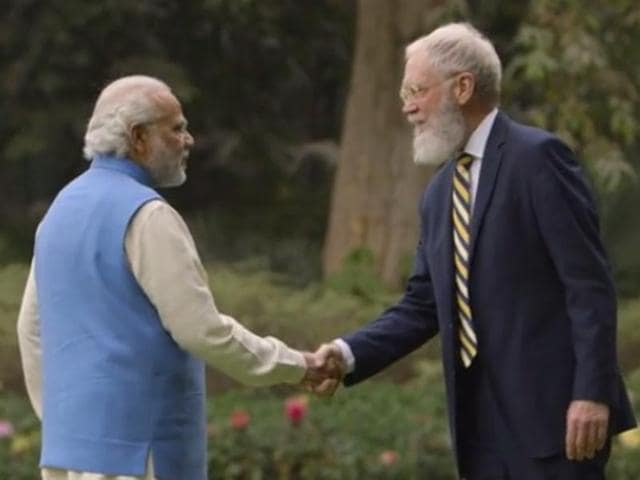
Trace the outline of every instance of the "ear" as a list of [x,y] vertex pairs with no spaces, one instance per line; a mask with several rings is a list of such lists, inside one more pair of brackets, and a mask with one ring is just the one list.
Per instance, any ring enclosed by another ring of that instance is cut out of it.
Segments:
[[465,105],[469,102],[473,95],[475,91],[475,77],[470,72],[464,72],[459,74],[455,84],[453,92],[457,102],[459,106]]
[[137,156],[143,156],[147,148],[148,131],[144,125],[137,124],[129,128],[130,150]]

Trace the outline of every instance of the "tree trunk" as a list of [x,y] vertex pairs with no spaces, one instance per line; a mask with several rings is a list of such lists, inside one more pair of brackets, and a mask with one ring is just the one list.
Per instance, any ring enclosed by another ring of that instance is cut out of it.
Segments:
[[418,203],[433,170],[413,164],[411,148],[412,140],[410,127],[403,117],[398,95],[404,64],[404,47],[412,40],[430,31],[442,17],[445,2],[430,0],[359,0],[354,60],[349,94],[346,105],[338,167],[335,180],[323,261],[325,275],[339,270],[345,257],[355,249],[363,247],[373,251],[378,273],[389,286],[397,287],[405,280],[401,278],[401,264],[406,255],[412,255],[416,245],[418,230]]

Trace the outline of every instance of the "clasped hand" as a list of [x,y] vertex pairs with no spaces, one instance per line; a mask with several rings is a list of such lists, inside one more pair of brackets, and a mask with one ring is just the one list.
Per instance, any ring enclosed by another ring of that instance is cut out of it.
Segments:
[[345,362],[339,347],[331,342],[320,346],[316,352],[302,352],[307,365],[307,370],[301,384],[307,391],[312,392],[318,395],[327,397],[332,395],[340,385],[346,372],[346,367]]

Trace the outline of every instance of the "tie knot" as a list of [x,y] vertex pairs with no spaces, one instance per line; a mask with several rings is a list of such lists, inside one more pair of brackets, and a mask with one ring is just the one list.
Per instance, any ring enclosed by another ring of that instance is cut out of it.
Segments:
[[469,167],[473,160],[473,157],[467,153],[463,153],[457,160],[457,164],[463,167]]

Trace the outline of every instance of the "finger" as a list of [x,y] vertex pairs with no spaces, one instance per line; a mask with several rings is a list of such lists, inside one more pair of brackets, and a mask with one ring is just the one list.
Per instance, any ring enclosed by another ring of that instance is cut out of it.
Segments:
[[569,460],[576,460],[576,454],[577,456],[576,447],[576,438],[577,434],[576,427],[576,423],[569,412],[567,420],[567,431],[566,435],[565,442],[566,455]]
[[330,357],[327,361],[323,369],[323,373],[330,377],[338,379],[342,379],[345,374],[345,365],[334,358]]
[[327,358],[332,358],[341,363],[345,360],[344,359],[342,354],[342,350],[334,343],[324,344],[324,352],[326,352]]
[[326,379],[314,388],[314,393],[318,395],[323,397],[327,397],[332,396],[339,385],[338,381],[334,379]]
[[598,422],[596,426],[596,451],[602,450],[606,444],[607,440],[608,424],[608,420],[603,420],[605,421]]
[[592,459],[595,455],[597,444],[597,422],[591,422],[585,426],[585,442],[584,457],[588,459]]
[[307,390],[312,389],[312,390],[329,376],[325,372],[316,367],[313,359],[311,359],[312,354],[304,352],[307,367],[303,377],[300,382],[300,385]]
[[308,369],[303,378],[301,383],[309,384],[313,387],[320,384],[325,380],[330,377],[323,372],[312,368]]
[[320,383],[317,389],[318,390],[322,393],[326,393],[331,394],[336,390],[339,384],[339,382],[335,379],[330,378],[326,379]]
[[585,459],[587,449],[588,427],[584,422],[580,421],[576,421],[576,433],[575,440],[576,460],[581,461]]
[[318,368],[324,368],[328,360],[332,355],[331,350],[327,344],[322,344],[316,351],[313,355],[314,355],[315,366]]
[[332,359],[339,362],[343,361],[341,352],[337,346],[333,344],[328,343],[326,344],[322,344],[319,349],[315,353],[316,357],[321,364],[325,366],[330,359]]

